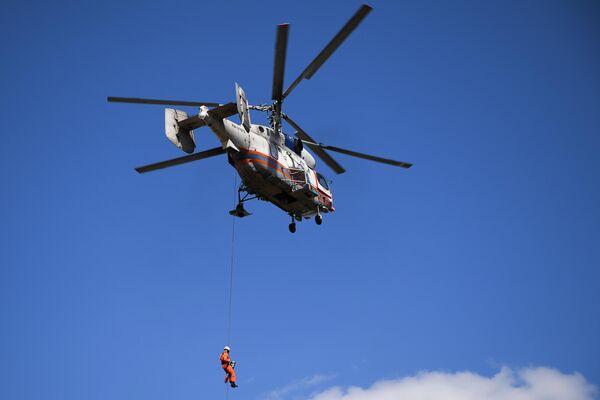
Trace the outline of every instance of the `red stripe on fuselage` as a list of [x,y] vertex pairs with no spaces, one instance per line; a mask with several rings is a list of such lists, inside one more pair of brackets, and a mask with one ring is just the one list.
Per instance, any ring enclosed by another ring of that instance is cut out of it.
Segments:
[[279,167],[275,167],[267,161],[261,159],[251,158],[247,158],[242,160],[237,161],[238,164],[245,163],[249,164],[252,163],[258,163],[263,164],[276,170],[281,172],[284,176],[291,180],[292,180],[292,177],[287,173],[280,168]]
[[[267,166],[279,171],[290,180],[294,180],[289,173],[284,170],[289,170],[289,168],[285,166],[277,160],[270,156],[259,151],[240,148],[240,152],[243,153],[256,155],[267,159],[279,166],[274,166],[267,161],[259,159],[253,158],[248,158],[241,160],[237,161],[236,164],[241,163],[259,163]],[[323,204],[328,204],[333,211],[332,196],[320,189],[318,185],[318,179],[314,170],[310,170],[315,174],[315,178],[317,185],[312,185],[307,179],[307,183],[318,191],[320,195],[323,199],[321,200]]]

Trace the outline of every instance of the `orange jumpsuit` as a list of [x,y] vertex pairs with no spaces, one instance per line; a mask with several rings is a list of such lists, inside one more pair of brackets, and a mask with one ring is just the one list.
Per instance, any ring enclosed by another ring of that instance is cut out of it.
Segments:
[[230,363],[229,353],[227,351],[223,351],[220,356],[220,362],[221,360],[222,367],[227,375],[226,376],[224,380],[225,383],[229,382],[234,383],[236,382],[236,377],[235,372]]

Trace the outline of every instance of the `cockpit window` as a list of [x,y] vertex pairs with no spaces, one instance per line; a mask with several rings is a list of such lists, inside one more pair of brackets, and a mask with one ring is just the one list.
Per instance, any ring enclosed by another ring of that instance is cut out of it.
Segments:
[[318,181],[319,181],[319,185],[329,190],[329,186],[327,181],[325,177],[319,173],[317,173]]

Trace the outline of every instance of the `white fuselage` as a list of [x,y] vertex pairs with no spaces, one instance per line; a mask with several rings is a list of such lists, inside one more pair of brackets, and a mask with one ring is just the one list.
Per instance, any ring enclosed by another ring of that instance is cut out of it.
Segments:
[[270,127],[254,124],[250,126],[250,132],[245,131],[244,127],[227,119],[217,119],[201,111],[200,115],[215,134],[228,154],[230,163],[236,168],[248,192],[255,194],[260,198],[271,202],[290,214],[297,217],[303,216],[307,217],[322,212],[330,212],[334,210],[331,191],[328,182],[314,169],[315,163],[314,157],[305,149],[301,149],[298,153],[286,146],[286,137],[282,133],[276,132]]

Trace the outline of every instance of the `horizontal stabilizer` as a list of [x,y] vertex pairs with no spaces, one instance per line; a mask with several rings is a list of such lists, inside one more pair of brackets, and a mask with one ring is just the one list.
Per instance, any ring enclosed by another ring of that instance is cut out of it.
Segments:
[[190,117],[177,122],[177,124],[180,130],[193,130],[202,126],[206,125],[205,121],[202,119],[197,115]]
[[236,114],[237,112],[237,104],[235,103],[228,103],[209,110],[208,113],[215,118],[220,119],[222,119],[227,118]]
[[[212,109],[208,111],[208,114],[214,118],[219,119],[223,119],[231,116],[237,114],[237,107],[235,103],[229,103]],[[200,117],[200,116],[196,115],[183,120],[178,122],[178,127],[183,130],[192,130],[206,125],[205,121]]]

